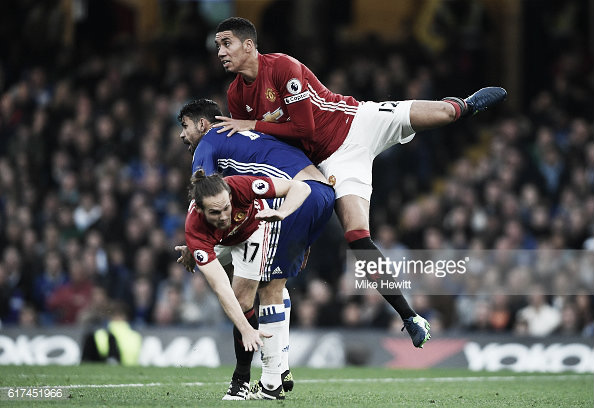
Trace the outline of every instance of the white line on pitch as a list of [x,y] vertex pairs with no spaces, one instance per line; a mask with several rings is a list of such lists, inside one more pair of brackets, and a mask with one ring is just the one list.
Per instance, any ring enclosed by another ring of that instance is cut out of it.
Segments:
[[[569,380],[582,379],[588,376],[584,374],[567,374],[565,375],[540,375],[518,376],[487,376],[483,377],[479,376],[463,377],[429,377],[407,378],[352,378],[342,379],[338,378],[320,379],[297,379],[296,383],[356,383],[379,382],[383,383],[420,381],[429,382],[483,381],[502,381],[535,380]],[[83,384],[40,386],[28,386],[0,387],[0,390],[5,390],[17,388],[62,388],[69,389],[92,388],[124,388],[147,387],[174,386],[195,386],[218,385],[225,385],[229,382],[201,382],[167,383],[155,382],[153,383],[106,384]]]
[[570,375],[548,375],[510,376],[494,376],[454,377],[429,377],[407,378],[380,378],[340,379],[336,378],[324,379],[305,379],[301,380],[297,379],[296,382],[309,383],[330,383],[350,382],[354,383],[363,382],[408,382],[412,381],[417,382],[421,381],[429,382],[433,382],[478,381],[505,381],[528,380],[536,380],[541,379],[550,380],[577,379],[584,378],[585,374],[572,374]]
[[[40,386],[22,386],[4,387],[0,387],[0,390],[4,390],[20,388],[64,388],[68,389],[89,388],[124,388],[147,387],[172,386],[178,386],[176,385],[187,386],[202,386],[208,384],[218,384],[216,383],[193,382],[181,383],[166,383],[155,382],[151,383],[139,383],[117,384],[82,384],[62,385]],[[227,382],[223,383],[227,385]]]

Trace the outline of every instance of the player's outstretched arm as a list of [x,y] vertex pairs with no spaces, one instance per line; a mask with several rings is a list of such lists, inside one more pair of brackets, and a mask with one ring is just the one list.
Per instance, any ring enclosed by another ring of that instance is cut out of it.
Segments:
[[259,212],[255,218],[271,222],[282,220],[291,214],[300,207],[311,192],[311,188],[304,182],[295,180],[288,180],[276,178],[272,178],[276,193],[276,197],[284,197],[285,199],[282,204],[278,209],[265,209]]
[[198,266],[199,270],[203,273],[212,289],[216,294],[223,309],[229,318],[239,330],[242,335],[242,341],[246,351],[257,351],[263,343],[260,336],[267,337],[271,337],[271,335],[259,331],[253,328],[244,316],[239,303],[236,298],[226,274],[225,271],[219,261],[215,260],[203,266]]

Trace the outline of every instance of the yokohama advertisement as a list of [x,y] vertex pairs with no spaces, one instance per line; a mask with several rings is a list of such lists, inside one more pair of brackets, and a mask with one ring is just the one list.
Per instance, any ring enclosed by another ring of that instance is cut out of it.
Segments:
[[[421,349],[415,349],[408,338],[399,334],[391,335],[378,331],[296,331],[291,332],[290,356],[291,366],[340,367],[347,365],[367,365],[400,368],[456,367],[474,370],[498,371],[504,369],[520,372],[594,372],[594,349],[590,338],[549,337],[540,339],[505,336],[471,336],[433,338]],[[162,330],[140,330],[143,340],[140,358],[140,365],[165,366],[205,366],[212,367],[234,363],[231,330]],[[79,365],[83,333],[81,329],[27,330],[4,329],[0,333],[0,365]],[[259,365],[259,356],[256,352],[253,365]]]

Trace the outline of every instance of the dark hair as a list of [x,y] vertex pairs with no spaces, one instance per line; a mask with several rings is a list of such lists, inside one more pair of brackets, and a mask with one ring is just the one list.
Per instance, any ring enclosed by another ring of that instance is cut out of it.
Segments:
[[189,196],[190,200],[194,199],[197,206],[203,209],[203,199],[206,197],[210,197],[218,195],[221,191],[226,191],[231,194],[231,190],[229,186],[224,180],[221,175],[216,173],[206,177],[204,170],[201,168],[194,172],[191,178],[191,184],[189,188]]
[[115,300],[110,303],[108,311],[110,316],[113,318],[114,317],[120,317],[126,319],[124,320],[129,320],[130,318],[130,311],[128,306],[123,301]]
[[177,117],[177,121],[181,122],[184,116],[188,116],[192,121],[197,122],[200,118],[204,118],[212,123],[216,122],[215,116],[222,116],[222,113],[217,103],[209,99],[201,98],[203,99],[193,100],[185,104],[181,109]]
[[251,39],[257,47],[257,34],[255,26],[248,20],[240,17],[231,17],[224,20],[217,26],[216,31],[217,33],[225,31],[230,31],[236,36],[243,42],[247,39]]

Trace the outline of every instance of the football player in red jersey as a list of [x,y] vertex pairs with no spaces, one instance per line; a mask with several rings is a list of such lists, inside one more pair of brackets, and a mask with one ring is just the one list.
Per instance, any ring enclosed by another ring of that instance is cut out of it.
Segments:
[[[411,142],[416,132],[446,125],[466,116],[472,115],[504,100],[507,94],[503,88],[495,87],[483,88],[467,98],[447,97],[440,101],[417,100],[376,102],[359,102],[355,98],[334,93],[327,89],[305,65],[285,54],[260,54],[257,49],[257,33],[252,23],[244,18],[232,17],[221,22],[216,29],[215,40],[219,58],[225,70],[237,75],[227,91],[228,106],[232,117],[218,117],[220,130],[234,132],[248,130],[261,131],[298,144],[328,179],[335,180],[336,200],[335,210],[345,232],[345,238],[357,257],[371,261],[384,257],[369,236],[369,208],[372,189],[372,163],[376,156],[393,145]],[[415,347],[421,347],[430,338],[428,322],[413,311],[399,290],[392,294],[382,295],[400,315]]]
[[[326,185],[312,180],[303,181],[257,176],[236,175],[223,178],[217,174],[205,176],[204,170],[200,169],[194,173],[190,190],[191,203],[188,212],[185,226],[187,250],[191,253],[198,268],[205,276],[227,314],[240,332],[246,350],[253,350],[262,344],[262,375],[260,380],[249,393],[249,399],[285,399],[281,373],[283,334],[286,319],[283,292],[287,278],[297,275],[301,269],[306,250],[331,216],[334,200],[334,191]],[[244,285],[245,290],[253,290],[252,294],[243,297],[254,299],[257,289],[260,296],[259,319],[261,331],[272,335],[260,341],[251,321],[254,311],[248,316],[243,312],[219,259],[230,255],[234,268],[234,279],[242,279],[260,283],[260,285]],[[223,399],[248,399],[249,384],[237,384],[232,380],[230,387],[239,387],[241,392],[228,392]],[[266,199],[285,197],[278,209],[268,207]],[[282,221],[283,229],[274,228],[274,221]],[[268,278],[263,278],[268,270],[273,271]],[[219,247],[219,251],[215,253],[215,246]]]

